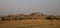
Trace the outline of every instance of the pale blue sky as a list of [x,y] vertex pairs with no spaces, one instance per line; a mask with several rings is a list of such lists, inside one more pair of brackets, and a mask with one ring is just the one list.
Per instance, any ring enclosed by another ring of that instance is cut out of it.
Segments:
[[14,14],[25,13],[40,12],[45,13],[51,15],[60,15],[60,0],[0,0],[0,16],[2,16],[10,14]]

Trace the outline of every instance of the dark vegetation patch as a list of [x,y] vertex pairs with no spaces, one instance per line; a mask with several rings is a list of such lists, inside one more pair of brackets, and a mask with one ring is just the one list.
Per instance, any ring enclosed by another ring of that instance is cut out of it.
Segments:
[[52,16],[47,16],[46,19],[51,20],[60,20],[60,18]]

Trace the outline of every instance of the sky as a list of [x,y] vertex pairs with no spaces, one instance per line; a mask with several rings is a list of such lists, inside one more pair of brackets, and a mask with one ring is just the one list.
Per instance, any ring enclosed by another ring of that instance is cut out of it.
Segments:
[[0,16],[4,16],[10,14],[22,14],[20,13],[28,14],[34,12],[38,12],[45,13],[49,15],[60,15],[60,0],[0,0]]

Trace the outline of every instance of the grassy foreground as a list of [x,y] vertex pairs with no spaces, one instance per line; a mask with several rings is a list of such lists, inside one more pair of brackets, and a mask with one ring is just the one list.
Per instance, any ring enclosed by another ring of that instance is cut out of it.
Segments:
[[32,19],[28,20],[23,20],[11,21],[4,21],[0,22],[0,28],[60,28],[60,20],[53,20],[53,22],[50,21],[52,20],[48,20],[38,19]]

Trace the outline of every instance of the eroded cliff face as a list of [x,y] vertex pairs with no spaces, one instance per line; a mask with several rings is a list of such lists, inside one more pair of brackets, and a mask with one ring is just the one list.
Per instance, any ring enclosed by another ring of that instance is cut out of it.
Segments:
[[29,15],[32,15],[35,20],[35,18],[38,19],[45,19],[45,17],[46,15],[42,13],[36,12]]

